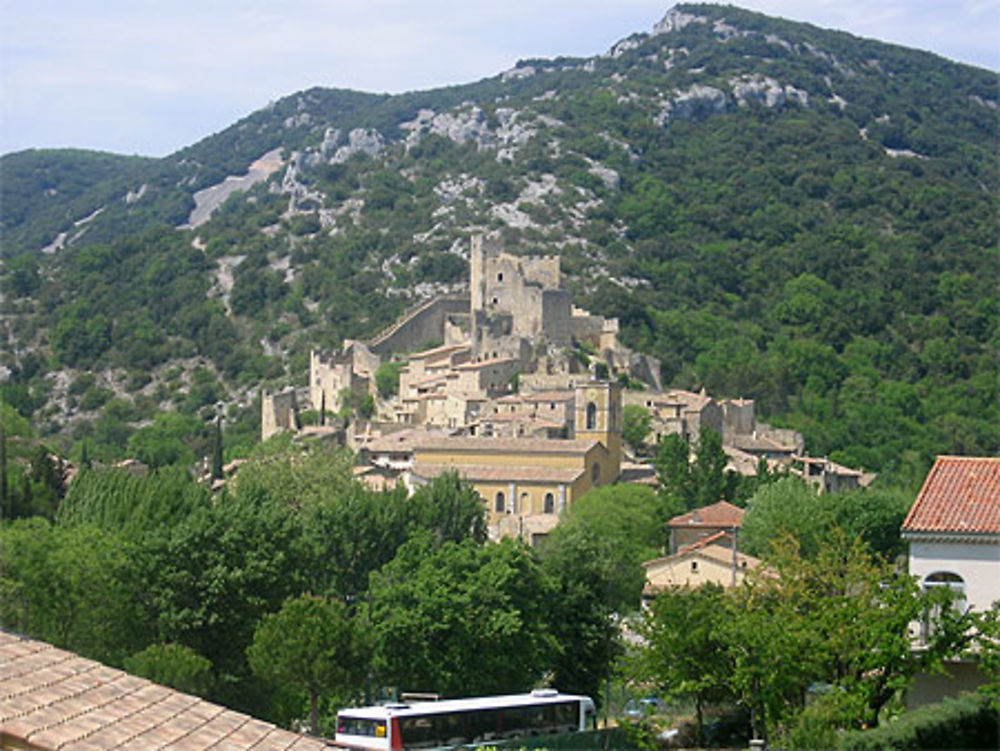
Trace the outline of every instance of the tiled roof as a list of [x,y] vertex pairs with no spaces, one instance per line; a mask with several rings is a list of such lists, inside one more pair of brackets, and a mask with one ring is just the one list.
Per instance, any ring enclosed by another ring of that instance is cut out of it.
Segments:
[[454,344],[452,345],[445,345],[415,353],[411,353],[408,358],[412,359],[425,359],[472,349],[469,344]]
[[172,751],[200,751],[208,749],[271,751],[317,751],[328,748],[326,742],[277,728],[273,725],[109,667],[41,642],[0,631],[0,748],[27,748],[42,751],[111,751],[115,749],[162,749]]
[[568,390],[555,390],[553,391],[544,391],[525,394],[523,398],[525,402],[566,402],[575,400],[575,392]]
[[510,439],[473,436],[448,436],[432,438],[425,441],[415,448],[433,451],[508,453],[583,454],[590,450],[599,441],[587,440],[555,439]]
[[470,370],[476,370],[495,365],[506,364],[514,362],[514,358],[508,357],[499,357],[492,359],[484,360],[477,362],[471,362],[456,366],[454,370],[459,370],[463,371]]
[[714,504],[671,518],[667,524],[671,527],[726,527],[741,526],[745,511],[725,501],[720,501]]
[[389,452],[409,452],[429,441],[437,440],[447,435],[443,430],[429,430],[422,428],[409,428],[370,439],[363,447],[372,453]]
[[701,409],[713,400],[708,395],[682,390],[671,390],[662,397],[663,403],[670,404],[681,404],[687,409],[696,411]]
[[438,463],[423,463],[419,462],[413,465],[412,473],[422,478],[432,479],[446,472],[454,471],[467,480],[474,482],[532,482],[572,484],[584,473],[583,467],[567,468],[536,466],[508,465],[458,465]]
[[767,451],[783,453],[794,453],[797,447],[792,443],[782,442],[771,437],[760,435],[746,435],[738,434],[733,436],[731,442],[734,447],[743,451],[752,453],[756,451]]
[[1000,457],[983,458],[948,456],[938,456],[902,526],[903,532],[947,532],[1000,534]]

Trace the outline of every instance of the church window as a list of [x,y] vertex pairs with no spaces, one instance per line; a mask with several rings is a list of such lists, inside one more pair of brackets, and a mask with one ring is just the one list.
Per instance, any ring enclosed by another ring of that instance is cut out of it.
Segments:
[[499,513],[503,513],[505,510],[505,497],[503,492],[497,492],[495,498],[495,512]]
[[591,474],[593,483],[596,484],[600,481],[600,463],[595,462],[592,467]]
[[498,272],[497,275],[497,282],[502,284],[503,280],[503,272]]
[[586,407],[586,430],[592,430],[596,428],[597,420],[597,407],[595,403],[589,402]]
[[551,492],[545,494],[544,501],[544,513],[548,513],[550,514],[555,512],[555,501],[554,496]]

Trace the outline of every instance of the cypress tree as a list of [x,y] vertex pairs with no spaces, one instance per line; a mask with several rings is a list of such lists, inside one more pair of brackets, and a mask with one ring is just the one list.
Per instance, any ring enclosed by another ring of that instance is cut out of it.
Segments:
[[223,453],[222,438],[221,417],[217,417],[215,425],[215,429],[212,450],[212,465],[211,476],[213,480],[223,478]]
[[7,460],[6,433],[2,424],[0,424],[0,520],[9,515],[9,484]]

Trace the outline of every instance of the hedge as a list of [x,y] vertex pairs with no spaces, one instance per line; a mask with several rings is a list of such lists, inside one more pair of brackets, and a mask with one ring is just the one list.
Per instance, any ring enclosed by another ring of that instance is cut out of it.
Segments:
[[848,732],[841,737],[839,747],[841,751],[921,751],[927,749],[997,749],[1000,745],[1000,702],[989,696],[970,694],[924,707],[905,713],[890,724],[869,730]]

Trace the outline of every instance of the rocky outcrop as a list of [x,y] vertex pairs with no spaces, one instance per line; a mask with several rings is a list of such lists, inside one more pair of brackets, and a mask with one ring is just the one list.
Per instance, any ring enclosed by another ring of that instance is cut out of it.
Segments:
[[356,154],[363,154],[369,156],[376,156],[385,150],[385,140],[378,130],[357,128],[349,131],[347,144],[338,148],[330,160],[331,164],[343,163]]
[[707,23],[707,19],[703,17],[681,11],[676,8],[670,8],[661,21],[654,25],[652,34],[655,36],[681,30],[692,23]]
[[676,97],[664,103],[660,112],[654,119],[657,125],[663,126],[672,120],[699,120],[714,114],[725,113],[729,107],[728,100],[724,92],[714,87],[700,84],[695,84],[685,91],[678,91]]
[[808,95],[806,91],[788,85],[783,86],[775,79],[756,74],[730,79],[733,95],[739,106],[745,107],[752,103],[760,104],[770,108],[782,106],[788,102],[793,101],[804,106],[808,106]]

